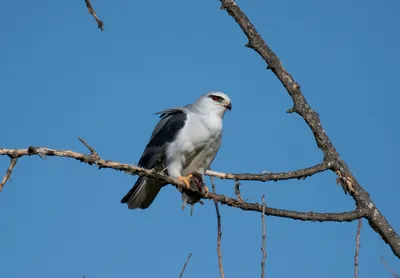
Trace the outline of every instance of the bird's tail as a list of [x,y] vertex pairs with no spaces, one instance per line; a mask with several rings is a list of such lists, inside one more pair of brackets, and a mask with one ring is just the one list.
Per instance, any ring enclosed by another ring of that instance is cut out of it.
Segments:
[[158,180],[145,177],[140,177],[130,191],[121,199],[121,203],[127,203],[129,209],[134,209],[138,208],[145,209],[149,207],[156,197],[160,190],[166,183],[161,182]]

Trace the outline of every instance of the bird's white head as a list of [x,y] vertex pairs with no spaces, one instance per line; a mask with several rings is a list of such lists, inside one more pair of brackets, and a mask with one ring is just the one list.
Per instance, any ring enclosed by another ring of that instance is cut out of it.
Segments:
[[203,95],[197,100],[195,104],[199,111],[200,111],[204,113],[214,113],[221,117],[225,114],[226,110],[231,110],[232,106],[230,98],[224,93],[220,92],[210,92]]

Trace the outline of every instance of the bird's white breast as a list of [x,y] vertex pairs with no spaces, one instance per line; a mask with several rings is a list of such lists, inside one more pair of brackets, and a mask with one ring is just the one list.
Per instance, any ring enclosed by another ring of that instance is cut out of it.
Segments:
[[222,120],[220,116],[209,114],[203,115],[190,113],[188,114],[187,123],[178,135],[175,141],[168,146],[167,151],[167,166],[169,175],[175,177],[182,175],[187,175],[194,171],[198,172],[202,174],[207,170],[219,149],[222,133]]

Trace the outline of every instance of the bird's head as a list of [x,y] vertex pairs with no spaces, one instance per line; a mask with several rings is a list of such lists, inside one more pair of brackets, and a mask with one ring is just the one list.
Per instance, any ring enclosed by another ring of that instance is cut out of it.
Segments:
[[203,111],[207,113],[215,113],[222,117],[226,111],[227,110],[231,110],[232,106],[230,98],[225,94],[221,92],[210,92],[205,94],[197,101],[197,103],[198,107]]

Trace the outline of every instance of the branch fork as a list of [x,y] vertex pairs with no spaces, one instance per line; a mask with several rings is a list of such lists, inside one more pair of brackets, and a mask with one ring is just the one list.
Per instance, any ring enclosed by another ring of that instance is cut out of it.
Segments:
[[288,110],[289,114],[294,112],[301,116],[307,124],[312,132],[316,141],[317,147],[322,151],[324,156],[334,163],[334,169],[331,169],[337,174],[339,182],[343,187],[352,196],[356,203],[358,211],[362,213],[370,225],[382,238],[390,247],[395,255],[400,259],[400,238],[391,225],[377,208],[366,191],[362,187],[351,172],[348,166],[340,157],[326,133],[320,121],[318,113],[312,110],[302,93],[299,85],[283,66],[282,63],[277,56],[258,33],[254,26],[234,0],[220,0],[222,9],[226,10],[241,28],[248,40],[247,46],[257,52],[266,63],[268,67],[276,76],[285,88],[289,95],[293,101],[293,108]]

